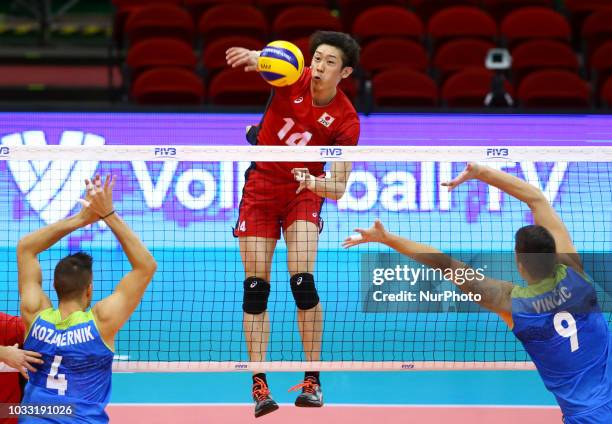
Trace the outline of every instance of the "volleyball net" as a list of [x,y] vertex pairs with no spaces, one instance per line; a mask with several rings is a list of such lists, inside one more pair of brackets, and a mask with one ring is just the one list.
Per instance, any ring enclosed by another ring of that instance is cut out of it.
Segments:
[[[514,232],[533,221],[527,206],[492,187],[472,180],[451,192],[439,185],[462,171],[467,161],[481,161],[522,178],[542,189],[567,226],[598,291],[600,305],[611,323],[612,294],[612,148],[480,147],[358,147],[352,148],[276,147],[103,146],[94,139],[56,146],[26,146],[18,139],[5,140],[0,152],[0,311],[19,314],[15,249],[20,236],[78,211],[84,192],[83,179],[112,173],[117,179],[114,196],[116,209],[141,238],[158,261],[158,270],[139,307],[116,338],[115,370],[172,372],[176,371],[293,370],[531,369],[534,365],[505,323],[496,315],[479,307],[450,281],[380,244],[365,244],[346,250],[340,245],[357,227],[366,228],[379,218],[389,230],[457,257],[491,277],[523,284],[514,263]],[[268,310],[271,324],[266,363],[249,363],[243,328],[243,281],[245,277],[238,242],[231,230],[236,226],[245,173],[251,162],[322,162],[347,161],[354,164],[345,195],[338,201],[326,200],[320,213],[324,221],[319,241],[314,275],[324,313],[321,362],[306,363],[296,320],[296,306],[290,289],[286,245],[279,240],[273,259]],[[59,258],[83,250],[94,256],[94,302],[108,295],[130,266],[112,232],[102,222],[75,232],[39,257],[44,273],[43,287],[56,305],[51,273]]]

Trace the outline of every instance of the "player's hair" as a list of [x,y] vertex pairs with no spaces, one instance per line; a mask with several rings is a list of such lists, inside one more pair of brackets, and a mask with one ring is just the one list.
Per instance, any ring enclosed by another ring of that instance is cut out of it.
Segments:
[[93,258],[88,254],[83,252],[79,252],[65,257],[58,262],[54,271],[54,287],[57,293],[59,300],[71,300],[79,297],[87,288],[92,283],[92,266]]
[[310,37],[310,52],[313,56],[318,47],[322,44],[330,45],[339,49],[342,53],[342,58],[341,58],[343,67],[350,67],[354,68],[359,64],[360,45],[348,34],[340,32],[328,31],[317,31]]
[[542,279],[551,276],[557,263],[556,244],[553,236],[545,227],[537,225],[529,225],[521,228],[516,232],[515,239],[515,251],[517,255],[517,259],[531,276],[538,279]]

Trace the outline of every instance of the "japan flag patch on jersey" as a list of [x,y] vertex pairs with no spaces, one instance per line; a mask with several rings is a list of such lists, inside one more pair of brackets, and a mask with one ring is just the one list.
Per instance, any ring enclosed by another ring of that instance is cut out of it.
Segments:
[[325,112],[321,116],[318,120],[319,123],[326,127],[328,127],[334,122],[335,118]]

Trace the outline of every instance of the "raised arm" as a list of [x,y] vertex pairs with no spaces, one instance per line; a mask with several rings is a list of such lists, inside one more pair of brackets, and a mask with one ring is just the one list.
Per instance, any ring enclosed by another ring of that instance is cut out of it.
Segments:
[[557,254],[561,262],[582,272],[582,263],[566,227],[554,209],[539,189],[520,179],[507,173],[479,164],[469,163],[464,171],[455,179],[442,185],[449,187],[449,190],[470,179],[477,179],[495,187],[525,203],[531,210],[535,224],[545,227],[552,235],[555,241]]
[[138,237],[118,215],[114,208],[112,198],[112,191],[115,181],[107,177],[103,187],[97,188],[91,195],[91,199],[87,207],[102,217],[120,243],[131,265],[132,269],[121,280],[115,289],[114,293],[99,302],[94,306],[93,311],[98,323],[102,337],[109,346],[114,346],[115,335],[129,318],[140,302],[148,285],[152,279],[157,265],[151,254]]
[[38,313],[43,310],[52,306],[50,299],[42,289],[42,274],[37,255],[51,247],[65,236],[74,231],[98,220],[96,215],[82,209],[78,214],[44,227],[25,236],[18,242],[17,249],[18,281],[18,285],[21,302],[20,306],[22,320],[28,329]]
[[292,172],[295,178],[300,184],[297,190],[297,194],[306,188],[320,196],[334,200],[339,200],[345,193],[346,187],[352,168],[352,163],[348,162],[333,162],[331,166],[331,174],[330,178],[320,177],[316,177],[310,174],[308,168],[293,168]]
[[509,282],[487,278],[482,278],[477,272],[466,272],[470,267],[466,264],[451,257],[430,246],[413,241],[388,232],[380,221],[376,220],[373,226],[368,229],[355,229],[358,234],[347,238],[343,243],[343,247],[348,248],[360,244],[370,242],[376,242],[384,244],[398,252],[413,259],[422,264],[435,269],[441,269],[443,274],[447,275],[447,270],[451,270],[453,276],[460,275],[462,281],[455,281],[456,285],[465,293],[481,294],[480,305],[494,312],[502,314],[511,312],[511,293],[513,285]]

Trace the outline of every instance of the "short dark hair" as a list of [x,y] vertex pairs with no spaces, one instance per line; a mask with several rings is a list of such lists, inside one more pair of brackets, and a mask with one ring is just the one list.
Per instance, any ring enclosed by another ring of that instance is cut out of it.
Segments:
[[360,45],[348,34],[340,32],[328,31],[317,31],[310,37],[310,52],[313,56],[318,47],[323,44],[329,45],[338,48],[342,53],[342,63],[343,67],[350,67],[354,68],[359,64]]
[[79,297],[87,288],[92,283],[92,268],[93,258],[88,254],[83,252],[79,252],[65,257],[58,262],[54,271],[54,287],[57,293],[59,300],[71,300]]
[[538,279],[542,279],[551,276],[557,263],[556,244],[553,236],[545,227],[538,225],[529,225],[521,228],[516,232],[515,239],[515,251],[517,255],[517,259],[525,268],[531,276]]

